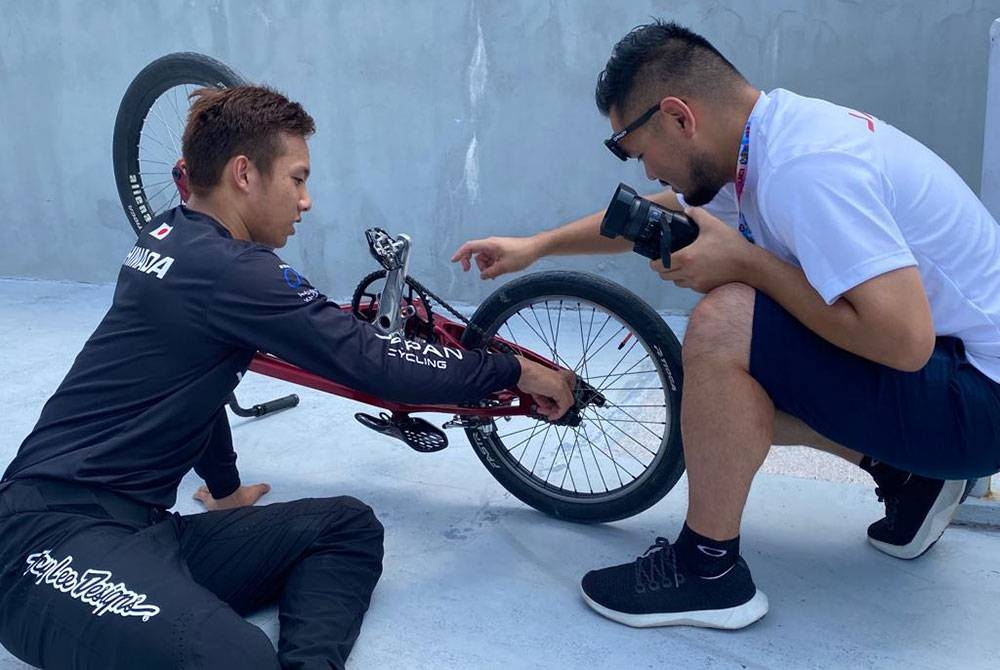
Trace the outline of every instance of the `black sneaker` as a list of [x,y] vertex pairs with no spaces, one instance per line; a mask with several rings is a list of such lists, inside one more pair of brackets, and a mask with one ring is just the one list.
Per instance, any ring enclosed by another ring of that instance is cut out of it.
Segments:
[[939,480],[908,474],[902,481],[889,477],[889,484],[876,475],[876,493],[886,509],[886,516],[870,525],[867,532],[870,544],[883,552],[901,559],[914,559],[926,552],[943,534],[968,490],[966,480]]
[[760,619],[768,610],[768,600],[764,593],[756,589],[747,566],[742,557],[726,572],[714,578],[703,578],[685,570],[669,542],[662,537],[634,562],[588,572],[581,581],[582,594],[588,605],[603,616],[633,627],[684,625],[728,629],[742,628]]

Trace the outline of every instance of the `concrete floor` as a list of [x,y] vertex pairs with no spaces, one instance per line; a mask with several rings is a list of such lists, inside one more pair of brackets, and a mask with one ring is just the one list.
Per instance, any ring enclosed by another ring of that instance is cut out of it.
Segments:
[[[753,488],[744,523],[742,548],[758,585],[770,597],[771,611],[762,621],[740,632],[682,629],[633,630],[605,620],[587,609],[578,595],[578,579],[590,568],[631,560],[662,534],[672,539],[682,524],[686,498],[684,480],[655,507],[632,519],[598,526],[580,526],[552,520],[519,503],[491,478],[460,435],[452,434],[452,447],[436,454],[419,454],[363,428],[350,417],[362,405],[250,374],[238,391],[244,405],[296,391],[302,399],[300,407],[263,420],[232,419],[244,482],[268,481],[274,488],[264,501],[342,494],[355,495],[373,506],[387,528],[385,570],[349,664],[353,669],[418,667],[483,669],[538,668],[980,668],[995,667],[1000,624],[994,605],[1000,597],[1000,533],[953,526],[929,554],[914,562],[902,562],[879,553],[865,542],[865,526],[882,514],[869,481],[852,467],[802,448],[774,450]],[[35,422],[39,410],[110,303],[112,287],[49,282],[0,280],[0,407],[0,464],[5,466]],[[182,483],[177,511],[199,512],[190,496],[200,482],[192,474]],[[274,640],[278,629],[274,610],[251,617]],[[0,670],[28,667],[0,650]],[[668,321],[680,331],[682,319]]]

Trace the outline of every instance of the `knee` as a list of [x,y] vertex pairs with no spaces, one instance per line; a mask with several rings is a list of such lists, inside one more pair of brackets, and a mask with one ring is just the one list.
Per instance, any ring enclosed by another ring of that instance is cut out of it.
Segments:
[[[253,670],[278,670],[280,666],[275,648],[265,633],[255,625],[227,611],[220,613],[201,623],[201,635],[187,635],[179,641],[182,646],[187,641],[187,650],[178,660],[178,667],[195,667],[220,668],[229,667]],[[192,643],[200,637],[200,644]]]
[[[201,668],[238,668],[250,670],[279,670],[280,666],[275,648],[265,633],[258,627],[242,618],[230,607],[212,600],[200,600],[191,599],[185,605],[166,610],[150,619],[150,623],[137,626],[127,634],[113,631],[103,636],[98,635],[100,656],[99,662],[87,663],[78,662],[74,667],[141,667],[150,669],[171,668],[182,670]],[[161,616],[167,617],[160,621],[155,621]]]
[[354,539],[373,548],[377,547],[377,552],[381,557],[384,537],[384,527],[376,516],[374,511],[370,506],[358,499],[350,496],[341,496],[333,498],[323,499],[326,506],[326,514],[324,520],[324,534],[349,535]]
[[745,361],[748,357],[753,316],[754,289],[744,284],[730,283],[710,291],[696,306],[689,317],[682,349],[683,365],[703,363],[709,361],[728,363]]
[[329,516],[342,518],[347,517],[351,525],[359,529],[369,529],[376,532],[380,535],[383,533],[384,527],[376,516],[374,511],[369,505],[358,499],[351,496],[341,496],[330,499],[332,508]]

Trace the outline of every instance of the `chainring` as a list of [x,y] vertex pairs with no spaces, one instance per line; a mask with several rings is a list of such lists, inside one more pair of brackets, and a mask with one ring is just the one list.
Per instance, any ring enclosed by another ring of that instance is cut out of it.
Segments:
[[[405,309],[412,309],[412,315],[404,319],[404,332],[407,338],[419,338],[432,344],[437,339],[434,332],[430,298],[416,281],[407,276],[401,302]],[[351,303],[351,312],[356,318],[373,323],[377,315],[381,289],[388,272],[383,269],[371,273],[362,279],[354,291]]]

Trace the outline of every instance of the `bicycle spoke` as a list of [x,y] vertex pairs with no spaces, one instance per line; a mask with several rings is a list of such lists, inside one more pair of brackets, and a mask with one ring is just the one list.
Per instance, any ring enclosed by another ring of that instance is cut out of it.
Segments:
[[160,122],[167,131],[173,146],[173,149],[178,157],[182,153],[179,145],[169,125],[164,120],[155,106],[150,109],[150,111]]
[[[617,458],[613,455],[613,449],[603,429],[598,428],[604,437],[607,451],[603,450],[600,446],[594,443],[584,429],[585,436],[591,446],[592,454],[594,449],[612,463],[620,487],[625,485],[621,477],[622,470],[629,476],[630,481],[638,478],[626,468],[619,463]],[[633,455],[633,459],[637,460]],[[596,463],[596,454],[595,461]],[[603,480],[603,471],[602,478]]]
[[[605,316],[605,320],[596,334],[594,334],[593,338],[589,340],[582,353],[582,359],[587,360],[591,359],[597,352],[591,353],[590,349],[598,339],[600,337],[604,330],[611,321],[611,315],[609,314]],[[597,310],[592,308],[595,314]]]
[[[181,135],[183,131],[180,133],[177,132],[177,124],[169,123],[161,116],[158,113],[157,115],[170,137],[176,151],[178,155],[181,155],[182,140]],[[179,113],[177,110],[175,93],[177,88],[175,87],[170,90],[174,94],[173,101],[171,104],[175,112],[175,116],[180,117]],[[161,99],[167,102],[172,102],[165,94]],[[183,129],[183,121],[179,126]],[[165,102],[162,107],[167,107]],[[160,104],[159,100],[156,104]]]
[[519,442],[508,447],[507,448],[505,442],[505,447],[509,453],[513,453],[513,451],[522,445],[527,445],[535,434],[534,430],[531,435]]
[[[140,148],[141,146],[141,141],[147,138],[154,142],[162,148],[163,148],[165,152],[172,152],[173,150],[158,139],[155,136],[143,129],[140,133]],[[181,155],[178,153],[173,155]]]
[[[576,486],[573,480],[571,471],[572,467],[571,465],[577,444],[578,444],[578,440],[575,439],[572,447],[571,447],[568,459],[566,459],[564,451],[564,458],[566,461],[566,467],[559,485],[559,489],[565,489],[565,481],[568,474],[570,477],[571,483],[573,483],[573,490],[576,491]],[[590,492],[593,493],[592,486],[590,488]],[[588,481],[589,483],[589,476]]]
[[662,437],[645,426],[646,423],[659,423],[657,422],[640,420],[631,413],[625,410],[621,409],[621,407],[612,403],[606,402],[605,409],[618,409],[633,422],[639,425],[656,438]]
[[[627,447],[613,436],[606,430],[601,430],[604,436],[606,441],[610,440],[616,446],[626,455],[636,462],[644,469],[649,465],[640,459]],[[609,444],[609,448],[608,458],[617,464],[634,479],[637,477],[617,461],[611,453],[613,451]],[[626,435],[626,437],[632,437],[616,426],[610,426]],[[645,446],[637,442],[639,446],[648,451]],[[605,420],[598,420],[602,423]]]
[[548,308],[548,302],[546,311],[550,327],[550,333],[552,333],[553,337],[552,336],[554,360],[556,360],[556,348],[558,341],[561,322],[563,300],[559,300],[559,307],[557,313],[557,319],[554,333],[552,330],[552,310]]
[[[565,453],[564,442],[566,432],[568,432],[568,427],[563,436],[559,436],[558,428],[556,431],[556,435],[559,442],[559,450],[562,456],[566,465],[566,470],[569,476],[571,484],[576,491],[576,486],[569,463]],[[549,484],[549,475],[546,475],[545,481]],[[563,474],[563,481],[565,483],[566,473]],[[550,466],[549,472],[551,475],[552,466]],[[564,488],[561,484],[558,488]],[[555,464],[555,460],[553,460],[553,465]]]
[[[616,375],[614,380],[612,381],[605,380],[605,385],[610,385],[616,383],[621,377],[621,375],[627,374],[640,365],[642,365],[645,361],[649,360],[649,355],[647,354],[632,364],[632,366],[626,369],[625,372],[615,374],[615,370],[617,370],[619,365],[624,361],[624,356],[615,366],[608,374],[608,377],[611,377],[612,375]],[[630,352],[640,343],[636,342],[629,348],[629,352]]]
[[147,190],[152,187],[160,186],[161,185],[166,184],[170,185],[174,183],[172,179],[162,179],[155,182],[148,183],[148,184],[144,182],[143,186]]
[[[645,469],[649,463],[642,460],[633,452],[626,442],[623,442],[613,436],[610,431],[604,430],[603,432],[606,438],[612,442],[625,454]],[[643,444],[634,439],[629,433],[623,430],[612,422],[608,422],[607,419],[601,419],[601,424],[607,423],[617,431],[633,442],[645,451],[655,458],[657,452],[651,450]]]
[[658,407],[661,408],[666,408],[666,404],[615,404],[614,407],[625,407],[648,408]]
[[[588,488],[590,493],[593,494],[594,490],[584,456],[582,447],[580,446],[579,431],[573,429],[574,439],[574,448],[579,455],[579,460],[584,471],[584,475],[587,482]],[[571,457],[573,452],[571,450]]]
[[508,337],[504,339],[507,339],[515,345],[515,346],[520,347],[516,337],[513,332],[508,323],[503,324],[507,329],[508,333]]
[[[613,376],[619,377],[628,375],[649,374],[657,374],[657,370],[652,369],[650,370],[645,370],[617,373]],[[613,375],[607,374],[609,375],[602,375],[588,376],[588,380],[591,379],[605,379]]]
[[533,430],[533,427],[525,428],[513,431],[509,433],[501,434],[497,430],[497,434],[500,439],[503,439],[510,436],[525,432],[529,430]]
[[[596,417],[598,427],[604,439],[607,449],[607,456],[614,466],[616,475],[618,479],[620,487],[624,486],[621,476],[621,470],[623,470],[634,480],[636,477],[626,468],[617,461],[611,454],[612,448],[608,438],[607,431],[603,429],[601,417],[597,414]],[[603,453],[599,446],[596,448]]]
[[[631,346],[626,351],[619,360],[612,368],[609,374],[609,377],[615,373],[615,372],[629,354],[633,351],[635,346],[639,343],[636,339]],[[633,364],[631,369],[642,363],[648,356],[641,359],[634,364]]]
[[[617,425],[619,423],[631,423],[626,421],[617,421],[604,418],[604,420],[630,440],[646,451],[655,456],[656,452],[650,449],[645,445],[637,440],[635,437]],[[655,437],[661,437],[647,428],[646,430]],[[633,421],[632,423],[637,423]]]
[[[658,425],[668,425],[667,421],[642,420],[634,419],[615,419],[607,417],[602,417],[604,421],[616,424],[636,424],[645,425],[645,424],[657,426]],[[660,437],[657,433],[653,432],[654,437]]]
[[177,127],[183,128],[186,124],[184,119],[181,114],[177,101],[176,96],[179,87],[174,86],[171,90],[171,102],[178,122]]
[[601,351],[624,330],[626,330],[624,326],[621,326],[616,332],[611,334],[605,342],[596,350],[588,354],[591,358]]
[[[155,200],[158,196],[169,188],[174,185],[172,180],[165,182],[159,182],[165,184],[157,192],[150,196],[147,196],[147,202],[151,202]],[[150,189],[158,184],[154,184],[149,187]]]
[[541,454],[542,448],[543,448],[549,432],[551,429],[553,424],[547,424],[546,431],[542,438],[542,441],[539,447],[539,450],[537,455],[530,471],[531,474],[534,474]]
[[610,391],[625,391],[646,390],[650,390],[663,391],[662,387],[656,386],[658,387],[625,387],[601,388],[601,392]]
[[[551,353],[551,357],[553,361],[557,361],[555,347],[541,332],[544,328],[539,319],[534,305],[532,305],[530,309],[531,313],[535,320],[538,327],[538,331],[536,331],[539,337]],[[525,321],[527,323],[526,318]]]
[[[595,446],[587,433],[586,426],[584,426],[582,431],[584,438],[587,442],[590,449],[591,456],[593,460],[605,491],[610,490],[601,467],[594,450]],[[579,431],[575,431],[577,434],[577,438],[579,438]],[[613,458],[611,463],[614,463]]]
[[[530,442],[534,437],[542,426],[544,422],[536,422],[535,426],[533,427],[532,432],[524,443],[524,447],[521,456],[523,457],[527,452],[528,446]],[[513,455],[512,449],[511,454]],[[520,462],[520,459],[517,460]],[[544,437],[543,440],[544,443]]]
[[[522,457],[526,453],[528,445],[540,428],[546,422],[536,421],[534,426],[516,432],[523,432],[527,430],[532,430],[531,434],[523,440],[507,448],[505,443],[505,449],[513,456],[513,451],[522,445],[524,445],[524,449],[522,453]],[[518,462],[520,462],[520,458],[517,458]]]
[[546,317],[549,325],[549,332],[552,337],[551,342],[552,360],[557,363],[562,360],[565,367],[569,367],[568,363],[560,357],[557,350],[558,334],[559,327],[558,324],[561,319],[561,309],[562,301],[560,301],[557,319],[557,324],[553,328],[552,319],[552,309],[547,300],[545,306]]
[[[553,362],[558,364],[560,360],[554,348],[544,337],[544,336],[535,329],[519,311],[517,315],[543,342],[550,351],[552,355]],[[564,361],[562,361],[563,365],[569,369],[571,369],[569,365]],[[540,322],[538,322],[539,328],[543,328]],[[537,315],[535,315],[536,320],[537,322]]]

